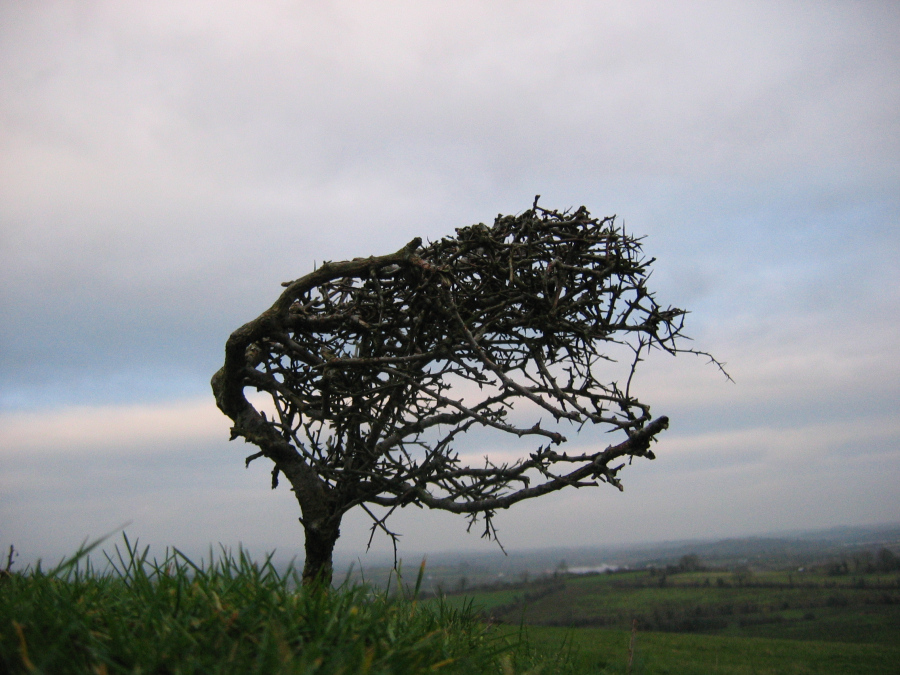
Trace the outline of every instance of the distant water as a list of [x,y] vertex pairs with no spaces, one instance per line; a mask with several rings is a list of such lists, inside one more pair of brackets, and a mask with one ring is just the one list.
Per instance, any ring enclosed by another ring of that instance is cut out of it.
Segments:
[[571,574],[580,574],[603,573],[610,571],[615,571],[621,569],[619,566],[615,566],[604,564],[597,566],[578,566],[568,567],[566,571]]

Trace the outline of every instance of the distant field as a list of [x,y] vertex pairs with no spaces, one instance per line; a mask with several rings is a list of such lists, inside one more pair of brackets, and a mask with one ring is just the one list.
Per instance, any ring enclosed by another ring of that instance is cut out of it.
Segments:
[[[627,673],[629,647],[634,634],[633,674],[705,675],[711,673],[740,675],[828,673],[869,675],[900,673],[900,578],[897,573],[831,577],[825,574],[700,572],[662,575],[644,571],[588,576],[560,576],[533,583],[450,596],[447,602],[472,605],[512,634],[524,627],[530,645],[549,654],[564,654],[579,673]],[[630,629],[636,618],[638,630],[633,634]]]
[[[774,674],[896,675],[900,662],[900,647],[895,644],[870,645],[757,638],[725,637],[676,633],[638,632],[635,637],[635,649],[631,673],[635,675],[764,675]],[[631,635],[629,631],[587,628],[571,629],[547,627],[527,627],[528,642],[536,649],[542,649],[551,654],[558,653],[561,646],[575,672],[612,674],[626,673]]]
[[663,575],[644,571],[586,576],[562,576],[536,582],[451,596],[449,602],[469,601],[494,621],[516,625],[607,628],[628,630],[636,618],[639,630],[706,634],[735,637],[752,637],[867,644],[897,645],[900,641],[900,574],[869,574],[833,577],[822,574],[766,572],[743,576],[728,572],[700,572]]

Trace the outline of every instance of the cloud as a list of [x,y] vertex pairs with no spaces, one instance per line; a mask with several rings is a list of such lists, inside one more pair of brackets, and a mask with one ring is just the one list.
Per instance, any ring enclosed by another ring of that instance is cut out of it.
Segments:
[[[305,274],[318,262],[393,251],[416,235],[435,240],[459,227],[527,208],[536,193],[548,207],[587,206],[598,215],[617,213],[630,232],[647,235],[646,254],[657,258],[651,283],[661,302],[686,307],[693,345],[727,361],[735,386],[693,359],[650,359],[639,378],[639,395],[673,420],[656,464],[633,467],[623,499],[559,496],[540,507],[556,532],[574,508],[603,509],[596,531],[646,537],[718,527],[766,527],[804,513],[803,500],[822,506],[809,522],[842,516],[828,489],[848,502],[847,519],[891,513],[886,481],[894,472],[892,418],[897,397],[900,179],[898,5],[892,2],[795,4],[773,3],[612,3],[462,2],[299,5],[274,1],[259,3],[4,3],[0,9],[0,299],[0,447],[7,458],[0,479],[29,505],[5,513],[4,522],[50,521],[67,502],[73,515],[34,540],[36,546],[102,519],[102,491],[122,484],[119,518],[142,512],[155,533],[192,533],[170,501],[200,467],[229,487],[199,489],[178,500],[215,538],[229,531],[202,503],[213,503],[237,522],[241,508],[226,509],[229,491],[254,505],[245,524],[276,535],[240,477],[216,473],[200,457],[215,457],[228,429],[207,389],[229,333],[270,305],[284,281]],[[429,527],[404,514],[410,537],[440,544]],[[527,520],[543,512],[526,506],[508,519],[531,542]],[[802,446],[832,448],[812,463],[818,474],[803,463]],[[680,471],[689,489],[667,484],[657,465]],[[182,465],[164,453],[177,446],[193,459]],[[698,513],[696,524],[680,523],[678,514]],[[585,433],[572,444],[606,442]],[[287,498],[282,526],[296,517]],[[154,476],[154,489],[139,487],[144,474]],[[723,507],[725,484],[736,505]]]
[[[95,536],[130,521],[129,531],[159,549],[171,544],[200,555],[210,540],[236,546],[239,541],[255,550],[299,551],[298,507],[286,485],[271,493],[268,463],[261,459],[245,471],[242,459],[254,449],[242,443],[226,444],[228,421],[212,405],[201,400],[169,405],[66,409],[53,412],[4,414],[0,442],[7,452],[1,483],[6,496],[2,516],[9,525],[4,535],[28,554],[63,556],[87,536]],[[624,494],[608,487],[567,491],[519,505],[497,516],[505,545],[521,548],[547,545],[547,532],[566,533],[551,540],[563,546],[699,536],[726,536],[840,523],[881,522],[900,518],[892,495],[900,469],[900,453],[895,449],[900,427],[892,416],[872,419],[795,421],[794,425],[760,424],[696,432],[677,423],[659,437],[655,462],[640,461],[623,471]],[[405,508],[391,522],[405,536],[401,552],[489,546],[468,534],[462,518]],[[366,547],[369,523],[365,514],[354,512],[346,518],[340,555],[359,555]],[[596,450],[591,434],[572,435],[569,453]],[[374,552],[387,552],[390,543],[381,536],[374,543]],[[706,415],[707,402],[697,401],[695,409]],[[578,531],[570,527],[577,513]],[[510,451],[509,460],[522,454]]]
[[0,414],[0,445],[9,453],[30,453],[51,450],[55,453],[78,455],[88,452],[92,454],[121,453],[131,447],[188,445],[227,436],[230,423],[218,410],[210,394],[209,400],[193,400],[169,402],[165,404],[91,407],[87,406],[70,406],[57,410],[7,412]]

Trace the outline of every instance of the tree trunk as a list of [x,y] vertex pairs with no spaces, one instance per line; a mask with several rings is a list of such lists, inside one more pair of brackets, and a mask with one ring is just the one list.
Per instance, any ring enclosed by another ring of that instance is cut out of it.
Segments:
[[332,559],[334,546],[340,535],[339,527],[340,519],[328,519],[304,522],[305,540],[305,551],[306,555],[302,577],[303,586],[316,585],[327,588],[331,585],[333,573],[333,564]]

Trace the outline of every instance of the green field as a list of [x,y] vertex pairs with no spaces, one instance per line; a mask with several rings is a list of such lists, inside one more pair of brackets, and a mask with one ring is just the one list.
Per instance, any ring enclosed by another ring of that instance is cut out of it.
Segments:
[[748,580],[728,572],[655,575],[641,572],[587,576],[566,576],[450,597],[451,602],[469,598],[486,616],[501,623],[564,627],[595,627],[628,629],[636,619],[640,630],[698,633],[740,637],[763,637],[845,642],[892,644],[900,637],[900,575],[874,574],[840,577],[821,575],[791,575],[781,572],[758,573]]
[[[633,674],[702,675],[773,675],[777,674],[894,675],[900,671],[900,645],[874,645],[776,639],[729,637],[676,633],[644,632],[637,631],[634,641]],[[629,631],[587,628],[573,629],[545,627],[527,627],[527,638],[530,645],[551,655],[564,648],[574,673],[626,673],[631,635]]]
[[551,653],[567,647],[580,672],[625,672],[630,644],[634,635],[633,673],[900,673],[900,577],[896,573],[833,577],[825,574],[761,573],[700,572],[664,575],[644,571],[588,576],[564,575],[529,583],[446,597],[448,604],[469,603],[490,620],[512,632],[525,628],[531,646]]

